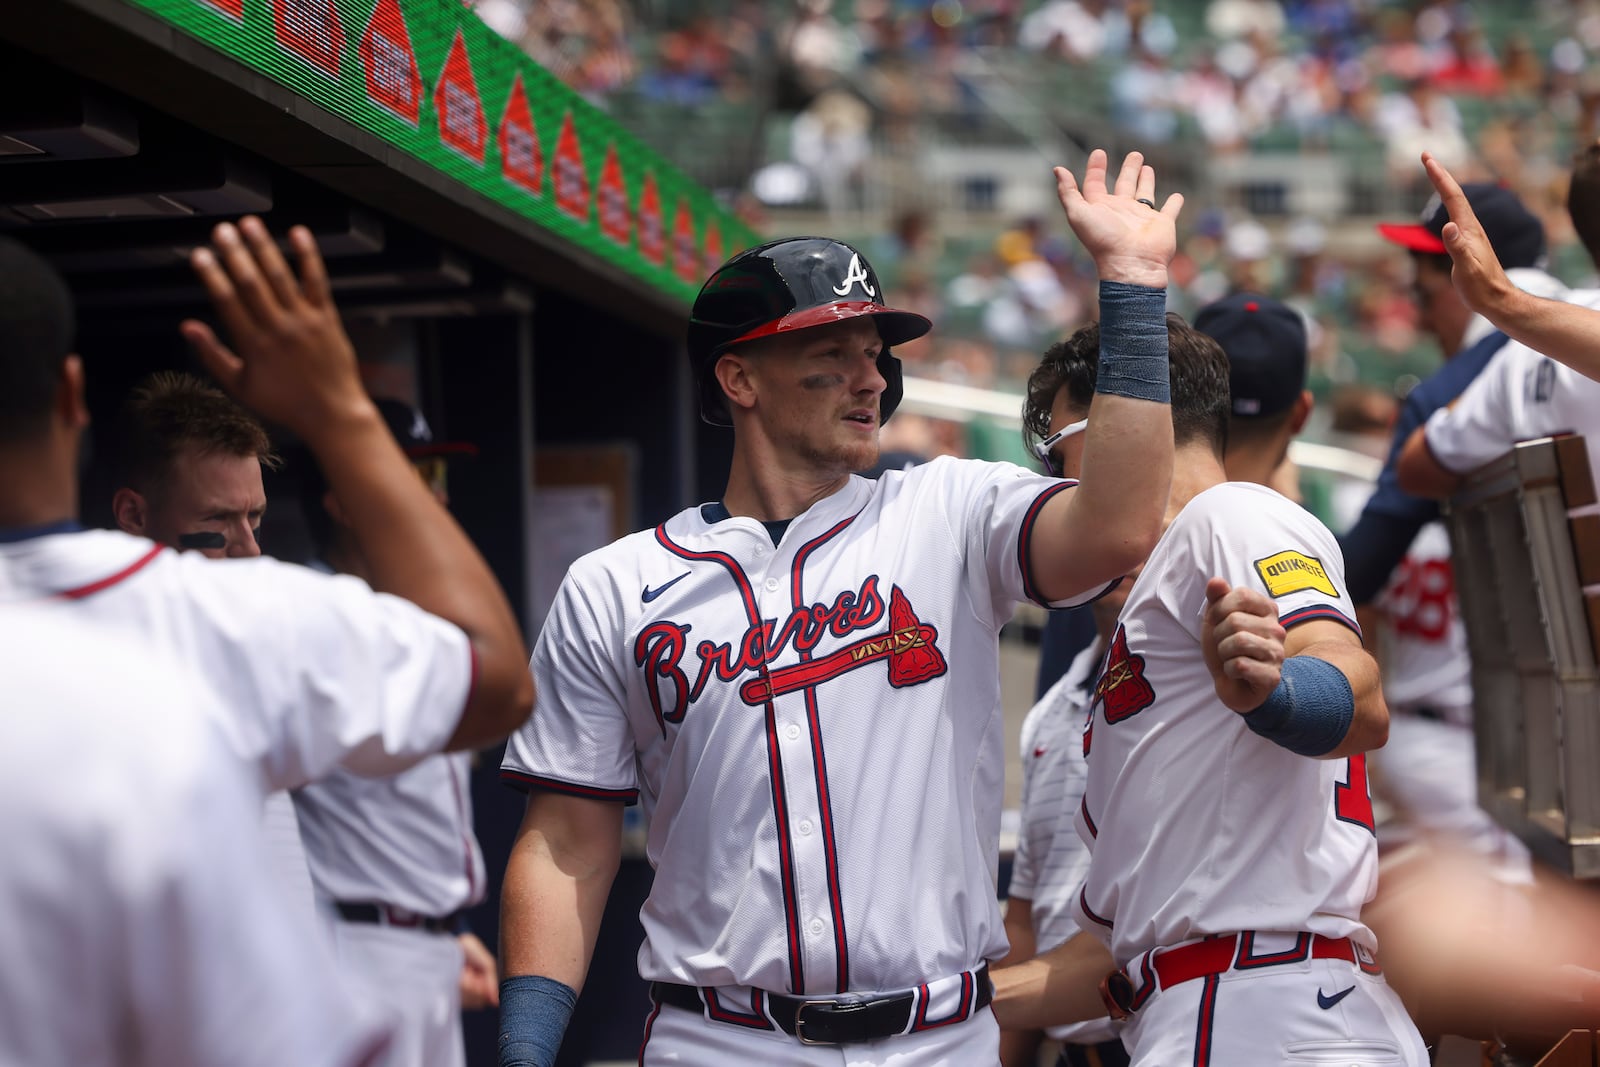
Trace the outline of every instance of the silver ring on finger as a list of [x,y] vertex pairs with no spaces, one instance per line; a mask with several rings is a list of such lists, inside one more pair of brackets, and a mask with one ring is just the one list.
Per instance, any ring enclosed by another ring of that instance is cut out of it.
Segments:
[[1149,207],[1154,210],[1156,207],[1155,203],[1151,200],[1146,198],[1138,198],[1137,202]]

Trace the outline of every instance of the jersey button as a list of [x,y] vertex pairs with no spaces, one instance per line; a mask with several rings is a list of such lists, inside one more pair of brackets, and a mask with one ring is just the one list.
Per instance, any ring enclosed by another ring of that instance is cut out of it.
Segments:
[[809,931],[814,936],[820,936],[826,927],[821,919],[813,919],[809,925]]
[[806,819],[799,822],[797,827],[801,835],[810,835],[813,829],[813,825],[810,820]]
[[800,728],[797,724],[790,723],[785,729],[785,733],[787,738],[792,741],[798,739],[801,733]]
[[769,592],[776,592],[779,588],[780,584],[777,578],[773,577],[770,577],[766,579],[765,586]]

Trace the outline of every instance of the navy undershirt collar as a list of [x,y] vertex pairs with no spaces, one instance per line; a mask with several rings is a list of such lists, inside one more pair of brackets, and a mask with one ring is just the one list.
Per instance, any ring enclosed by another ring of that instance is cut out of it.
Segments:
[[[700,505],[701,516],[709,523],[714,524],[733,517],[721,500]],[[776,547],[793,519],[763,521],[762,524],[768,532],[774,546]]]
[[0,543],[13,543],[56,534],[81,532],[83,528],[80,523],[72,519],[68,519],[42,525],[8,528],[0,528]]

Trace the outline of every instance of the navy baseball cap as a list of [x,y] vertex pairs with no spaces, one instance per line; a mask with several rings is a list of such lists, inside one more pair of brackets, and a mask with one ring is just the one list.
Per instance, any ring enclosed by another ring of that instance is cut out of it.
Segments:
[[387,397],[375,397],[374,402],[391,432],[409,458],[416,459],[434,456],[464,455],[475,456],[478,451],[475,445],[464,442],[436,441],[430,425],[419,410],[400,400]]
[[1307,335],[1304,321],[1299,311],[1261,294],[1237,293],[1203,307],[1194,318],[1193,327],[1216,340],[1229,361],[1231,412],[1235,417],[1252,418],[1274,415],[1289,409],[1305,388],[1307,369]]
[[[1543,224],[1522,203],[1514,192],[1498,183],[1466,183],[1462,189],[1497,257],[1506,269],[1539,266],[1545,258],[1546,238]],[[1412,251],[1435,254],[1448,254],[1442,238],[1442,230],[1450,218],[1438,195],[1433,195],[1424,207],[1420,224],[1379,224],[1376,229],[1386,240]]]

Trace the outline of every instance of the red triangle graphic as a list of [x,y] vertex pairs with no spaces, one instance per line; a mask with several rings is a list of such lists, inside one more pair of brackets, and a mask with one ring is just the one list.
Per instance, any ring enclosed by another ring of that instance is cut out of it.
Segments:
[[570,215],[586,224],[589,220],[589,181],[585,168],[580,144],[570,109],[564,117],[551,167],[551,174],[558,206]]
[[411,40],[398,0],[378,0],[358,48],[368,98],[414,126],[418,123],[423,88]]
[[677,205],[673,229],[673,266],[678,276],[687,283],[696,284],[701,280],[700,259],[696,246],[693,221],[687,201],[680,198]]
[[708,276],[722,265],[723,255],[723,246],[719,228],[714,218],[707,221],[704,242],[704,273]]
[[535,196],[541,195],[543,162],[542,151],[534,124],[521,73],[516,72],[499,129],[499,147],[503,173],[506,178]]
[[480,165],[485,160],[487,140],[487,125],[462,31],[458,27],[435,90],[435,107],[437,112],[440,137],[443,142]]
[[344,35],[333,0],[272,0],[274,31],[280,45],[336,80],[340,75],[340,60],[344,45]]
[[631,220],[625,182],[615,146],[611,143],[608,147],[599,182],[599,213],[601,230],[611,240],[625,247],[629,244],[631,233]]
[[662,211],[657,184],[653,172],[646,172],[638,208],[639,253],[648,261],[659,267],[665,262],[665,237]]

